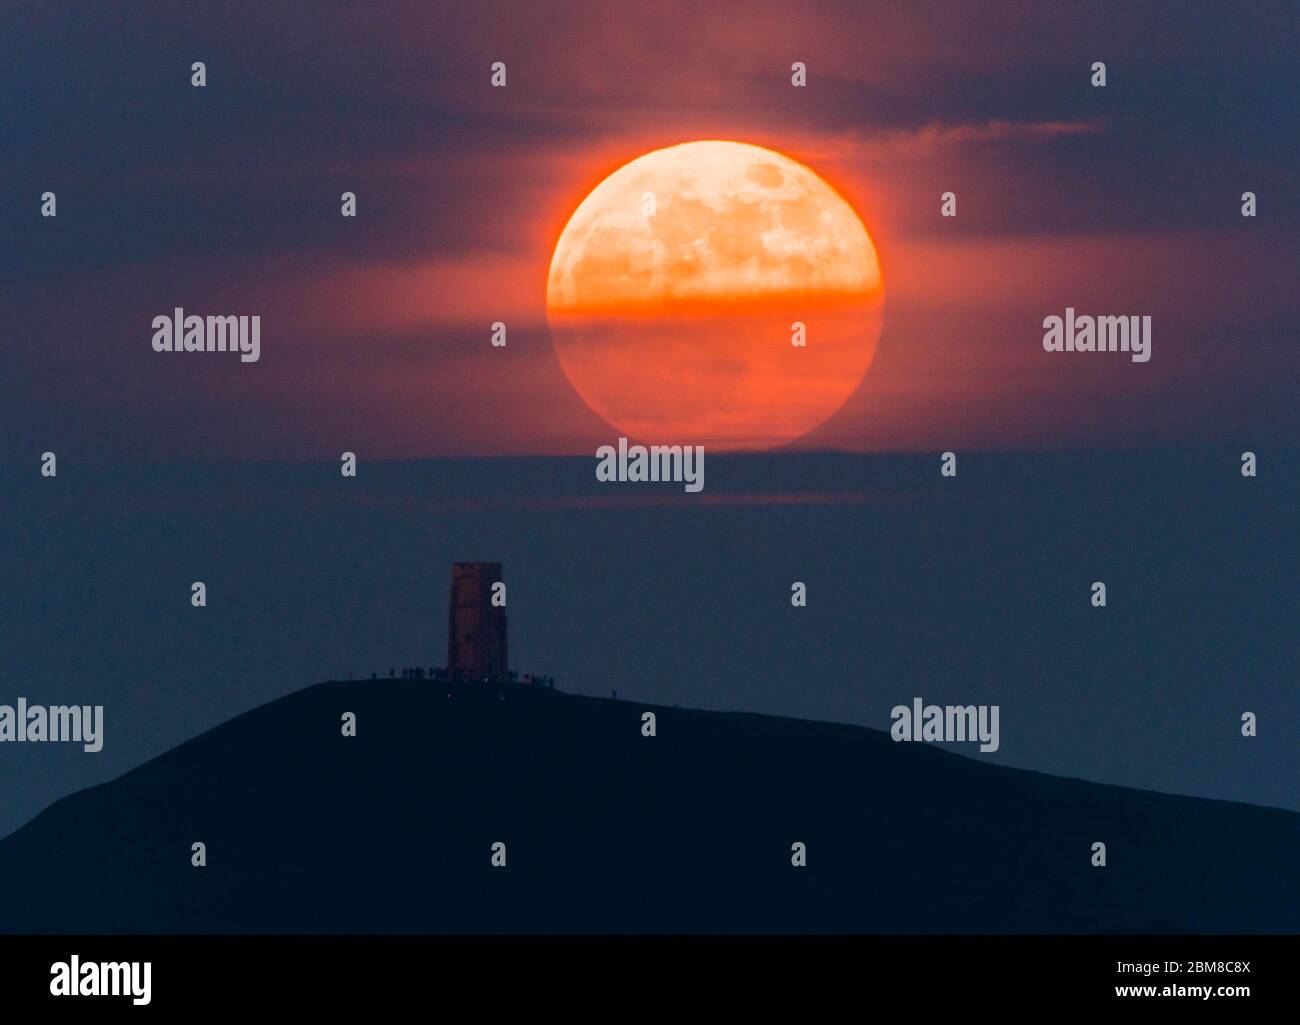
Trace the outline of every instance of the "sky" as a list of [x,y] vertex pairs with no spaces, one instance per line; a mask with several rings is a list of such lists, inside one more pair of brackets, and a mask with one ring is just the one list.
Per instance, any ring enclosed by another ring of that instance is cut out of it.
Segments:
[[[4,12],[3,211],[9,241],[0,257],[0,293],[12,390],[0,410],[6,456],[63,448],[98,462],[327,458],[346,448],[373,458],[590,453],[612,434],[564,378],[546,326],[545,273],[560,230],[584,196],[611,171],[649,150],[693,139],[726,138],[769,146],[811,166],[851,202],[872,234],[883,270],[886,306],[880,345],[864,382],[836,414],[793,446],[861,451],[1139,446],[1243,438],[1261,444],[1295,437],[1296,219],[1296,13],[1291,5],[1191,9],[1174,18],[1162,4],[1028,6],[994,16],[981,5],[756,4],[536,5],[359,5],[47,5]],[[163,358],[146,345],[152,317],[177,307],[261,315],[264,351],[259,363]],[[1081,312],[1153,316],[1151,363],[1042,352],[1042,319],[1072,306]],[[39,195],[57,193],[58,217],[39,217]],[[190,87],[191,61],[206,61],[208,86]],[[490,324],[509,324],[508,346],[490,347]],[[339,216],[342,191],[357,194],[358,217]],[[490,87],[490,65],[506,62],[508,87]],[[939,216],[942,192],[957,193],[958,216]],[[1240,194],[1257,193],[1258,217],[1242,218]],[[807,64],[808,86],[790,86],[792,61]],[[1094,60],[1107,62],[1106,88],[1089,84]]]
[[[511,588],[512,663],[577,692],[887,726],[890,707],[913,698],[1003,704],[1001,763],[1132,786],[1299,808],[1294,776],[1297,428],[1297,9],[1295,5],[985,4],[8,4],[0,17],[0,555],[0,701],[106,703],[104,754],[0,744],[1,836],[63,794],[110,777],[262,702],[326,678],[443,661],[449,562],[501,561]],[[814,169],[857,210],[877,251],[885,295],[879,344],[863,382],[827,421],[772,455],[710,456],[702,494],[595,484],[592,455],[618,437],[565,378],[545,317],[547,271],[559,233],[584,197],[618,167],[658,147],[722,138],[773,148]],[[151,320],[174,309],[261,316],[261,360],[154,353]],[[1152,360],[1044,352],[1042,320],[1065,312],[1152,316]],[[1089,583],[1111,581],[1110,619],[1086,618]],[[959,452],[960,476],[939,492],[938,453]],[[807,617],[791,619],[790,581],[809,583]],[[1241,747],[1241,711],[1260,714],[1258,744]],[[1260,477],[1247,483],[1238,472],[1242,449],[1260,453]],[[212,601],[195,619],[189,584],[203,579]],[[340,452],[358,453],[358,478],[339,477]],[[38,476],[43,451],[58,453],[58,479]],[[508,65],[507,88],[490,87],[492,62]],[[340,217],[341,192],[356,193],[358,216]],[[808,86],[790,86],[792,62],[806,62]],[[1258,216],[1241,217],[1242,192],[1257,193]],[[39,216],[44,191],[57,193],[57,217]],[[495,321],[509,324],[507,347],[490,346]],[[945,191],[957,193],[957,217],[939,216]],[[194,60],[206,62],[207,86],[189,85]],[[1089,84],[1096,60],[1107,62],[1107,86]]]

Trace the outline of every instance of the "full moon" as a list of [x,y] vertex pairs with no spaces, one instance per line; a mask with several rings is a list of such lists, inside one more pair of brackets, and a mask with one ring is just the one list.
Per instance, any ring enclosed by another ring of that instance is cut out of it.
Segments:
[[809,168],[774,150],[733,141],[696,141],[649,152],[616,170],[585,198],[564,227],[552,255],[547,284],[547,317],[561,366],[577,392],[594,412],[629,438],[653,444],[702,444],[718,449],[766,448],[799,438],[829,418],[859,386],[875,354],[883,305],[883,285],[876,250],[858,214],[830,185]]

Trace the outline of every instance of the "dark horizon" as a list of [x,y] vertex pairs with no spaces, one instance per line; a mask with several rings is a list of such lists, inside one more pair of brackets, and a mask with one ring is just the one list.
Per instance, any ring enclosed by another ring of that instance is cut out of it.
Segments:
[[[994,766],[854,727],[580,697],[530,685],[383,680],[321,683],[250,712],[123,778],[62,803],[0,845],[0,875],[25,879],[0,932],[490,934],[513,933],[1114,933],[1209,934],[1293,932],[1299,912],[1290,878],[1300,846],[1300,815],[1292,812],[1160,795]],[[184,856],[197,839],[206,852],[199,876]],[[1088,864],[1103,837],[1109,859],[1104,873]],[[341,711],[355,716],[356,736],[340,736]],[[647,738],[641,724],[653,714],[657,732]],[[413,815],[410,787],[425,788]],[[794,850],[807,862],[792,872]]]
[[[363,459],[351,480],[330,463],[90,469],[62,463],[58,478],[5,474],[14,527],[1,542],[11,597],[2,627],[8,701],[106,703],[106,749],[96,756],[54,745],[0,745],[0,772],[21,772],[30,785],[0,793],[0,834],[60,796],[110,777],[263,702],[321,680],[409,665],[438,665],[446,648],[446,575],[453,560],[501,561],[510,591],[511,664],[553,678],[560,690],[705,709],[733,709],[888,729],[888,708],[917,695],[946,703],[1002,703],[1002,749],[980,759],[1102,782],[1297,810],[1288,724],[1300,716],[1295,688],[1294,580],[1300,564],[1294,532],[1300,450],[1259,451],[1259,477],[1241,477],[1238,453],[1218,448],[1175,452],[959,455],[957,478],[940,478],[938,455],[752,454],[710,457],[703,495],[595,482],[591,458],[434,460],[379,465]],[[1101,578],[1111,589],[1109,608],[1089,607],[1088,584]],[[1237,720],[1246,709],[1259,715],[1259,736],[1242,738]],[[190,608],[189,583],[207,582],[209,607]],[[808,608],[790,607],[790,584],[808,583]]]

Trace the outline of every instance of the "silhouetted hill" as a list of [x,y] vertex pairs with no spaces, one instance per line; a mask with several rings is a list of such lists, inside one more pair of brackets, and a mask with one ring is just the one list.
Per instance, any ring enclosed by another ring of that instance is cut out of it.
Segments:
[[[1137,791],[998,767],[862,728],[753,715],[703,712],[573,696],[534,687],[377,680],[317,685],[251,711],[110,782],[62,800],[0,844],[0,876],[6,888],[0,932],[861,931],[865,932],[1300,931],[1300,816],[1291,812]],[[1109,867],[1090,866],[1091,843],[1107,843]],[[191,868],[191,843],[207,843],[208,867]],[[794,841],[808,844],[808,868],[790,866]],[[508,867],[490,867],[490,846],[507,843]],[[641,736],[641,713],[658,713],[658,736]],[[341,737],[340,716],[357,713],[358,737]]]

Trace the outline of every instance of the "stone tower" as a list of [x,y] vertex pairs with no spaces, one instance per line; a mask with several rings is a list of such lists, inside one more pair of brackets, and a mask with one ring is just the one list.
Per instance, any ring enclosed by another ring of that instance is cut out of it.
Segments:
[[501,564],[485,562],[453,562],[449,614],[448,667],[452,674],[472,679],[505,679],[508,671],[506,607],[492,605],[492,587],[502,580]]

